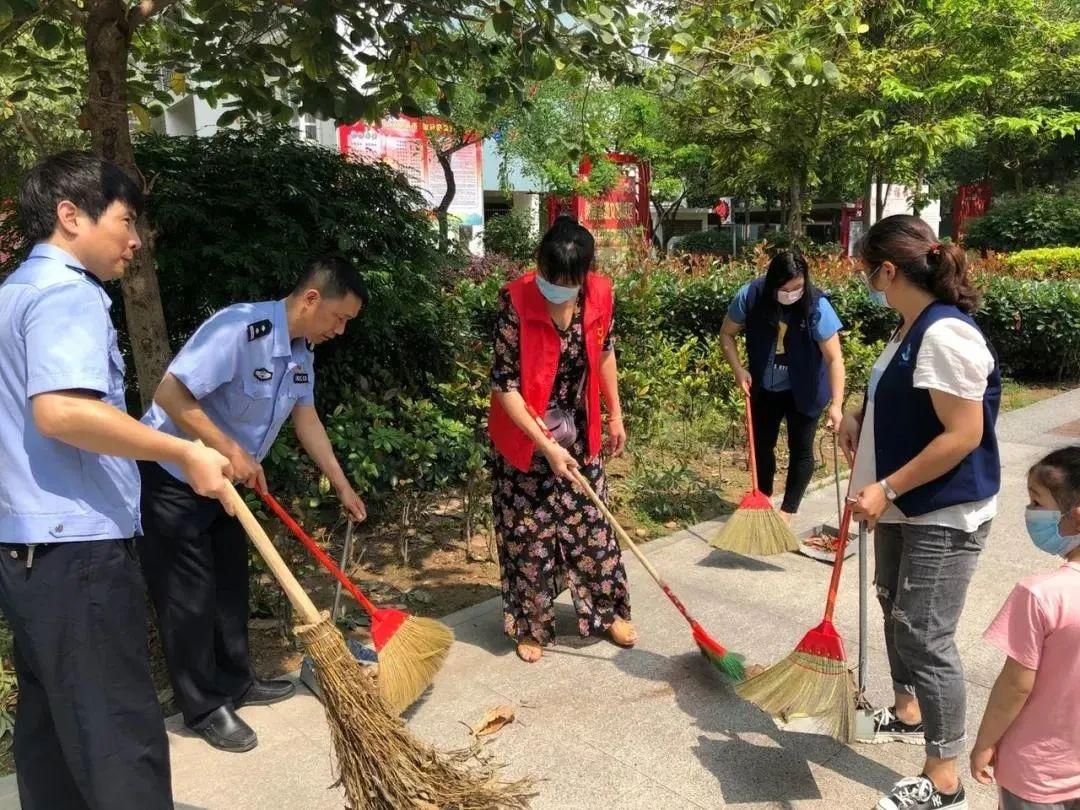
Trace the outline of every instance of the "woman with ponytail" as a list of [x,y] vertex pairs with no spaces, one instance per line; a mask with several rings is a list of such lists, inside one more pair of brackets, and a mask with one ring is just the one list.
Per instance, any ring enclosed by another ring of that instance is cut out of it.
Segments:
[[968,806],[955,764],[965,745],[965,694],[963,668],[954,637],[970,581],[996,511],[1001,468],[995,429],[1000,397],[1000,375],[994,351],[971,317],[980,297],[968,280],[965,252],[957,245],[939,242],[931,228],[918,217],[897,214],[873,225],[859,251],[872,300],[899,311],[902,321],[872,369],[863,409],[845,416],[840,443],[855,460],[852,483],[857,496],[854,518],[875,525],[875,584],[884,615],[886,645],[896,704],[877,713],[875,742],[924,743],[927,755],[921,775],[900,781],[877,805],[878,810],[954,810]]

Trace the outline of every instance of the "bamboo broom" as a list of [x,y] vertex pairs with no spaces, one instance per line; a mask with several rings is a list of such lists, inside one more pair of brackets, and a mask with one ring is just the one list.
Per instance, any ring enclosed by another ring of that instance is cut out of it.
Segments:
[[576,469],[572,469],[573,480],[589,498],[613,528],[620,539],[632,552],[691,627],[693,639],[706,659],[727,679],[737,683],[743,680],[745,676],[742,656],[728,650],[710,636],[690,614],[661,577],[658,572],[617,521],[607,506],[598,496],[582,473]]
[[744,555],[765,556],[798,550],[798,541],[790,528],[777,513],[768,497],[758,489],[756,457],[750,395],[748,390],[745,394],[751,488],[743,498],[738,507],[724,525],[709,542],[714,547]]
[[789,718],[795,715],[806,716],[819,731],[846,743],[853,740],[855,726],[856,686],[847,667],[843,642],[832,621],[850,527],[852,504],[848,501],[843,512],[823,621],[804,636],[794,651],[781,661],[736,687],[737,693],[771,715]]
[[403,611],[387,608],[377,608],[349,579],[269,492],[259,491],[260,497],[310,553],[344,586],[370,616],[372,637],[379,660],[379,690],[385,700],[398,714],[413,704],[429,686],[444,663],[454,639],[453,631],[435,619],[415,617]]
[[444,752],[417,739],[393,712],[349,650],[327,612],[319,613],[241,497],[230,483],[227,496],[235,514],[304,623],[295,629],[314,663],[323,693],[323,705],[337,756],[339,779],[352,810],[438,810],[443,807],[458,810],[525,810],[531,785],[530,780],[500,781],[489,766],[472,767],[466,762],[474,751]]

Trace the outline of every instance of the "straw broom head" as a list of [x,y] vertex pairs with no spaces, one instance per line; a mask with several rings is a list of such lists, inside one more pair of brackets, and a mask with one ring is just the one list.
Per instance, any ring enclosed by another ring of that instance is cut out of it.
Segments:
[[771,715],[786,718],[798,715],[813,718],[819,731],[845,743],[853,741],[857,689],[846,664],[842,642],[829,620],[808,633],[796,649],[780,662],[735,687],[736,693]]
[[525,810],[531,785],[527,779],[508,783],[497,778],[491,766],[466,764],[476,749],[445,753],[418,740],[392,711],[351,653],[325,611],[319,623],[295,628],[314,664],[324,696],[324,707],[338,761],[339,779],[352,810],[436,810],[451,807],[461,810]]
[[755,556],[768,556],[798,549],[798,541],[792,531],[775,510],[767,496],[755,489],[745,496],[737,509],[723,526],[708,543],[714,547],[740,554]]
[[412,616],[399,611],[386,609],[377,611],[373,619],[373,636],[378,655],[380,669],[379,686],[380,694],[395,712],[400,713],[413,704],[429,686],[444,663],[454,639],[452,630],[437,620]]

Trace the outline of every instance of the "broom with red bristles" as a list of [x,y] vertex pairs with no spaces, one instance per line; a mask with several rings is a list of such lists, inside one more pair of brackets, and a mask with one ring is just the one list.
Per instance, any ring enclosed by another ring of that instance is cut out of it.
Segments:
[[794,651],[783,660],[736,687],[737,693],[771,715],[789,719],[795,716],[807,716],[815,729],[845,743],[853,740],[857,689],[847,666],[843,642],[832,621],[849,533],[853,505],[848,501],[843,512],[823,621],[805,635]]
[[454,639],[452,630],[437,620],[413,616],[400,610],[376,607],[348,578],[335,563],[300,526],[271,494],[258,490],[260,497],[310,553],[344,586],[370,616],[372,637],[379,662],[379,691],[388,704],[399,714],[415,702],[431,683],[444,662]]
[[750,395],[746,390],[745,395],[751,489],[742,499],[737,509],[709,542],[714,547],[744,555],[767,556],[798,549],[798,541],[790,528],[775,510],[768,496],[759,490]]

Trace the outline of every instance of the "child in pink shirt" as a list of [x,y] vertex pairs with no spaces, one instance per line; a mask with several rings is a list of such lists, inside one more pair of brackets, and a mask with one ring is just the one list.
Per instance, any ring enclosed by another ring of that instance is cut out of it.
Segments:
[[1016,586],[984,637],[1008,656],[992,691],[971,756],[971,774],[982,784],[999,783],[1001,810],[1080,810],[1080,445],[1052,452],[1030,470],[1028,484],[1031,502],[1026,515],[1029,536],[1039,549],[1064,557],[1065,563],[1054,572],[1027,577]]

